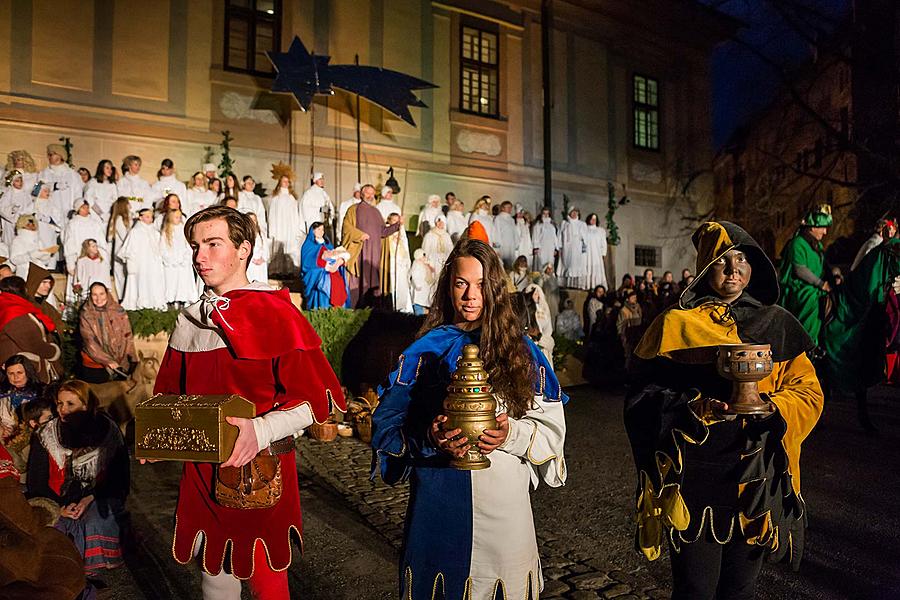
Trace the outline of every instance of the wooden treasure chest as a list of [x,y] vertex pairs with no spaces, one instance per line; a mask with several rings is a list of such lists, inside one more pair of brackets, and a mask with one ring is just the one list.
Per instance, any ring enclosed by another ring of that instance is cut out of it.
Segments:
[[238,428],[226,422],[226,417],[254,418],[255,414],[255,404],[237,395],[170,395],[158,394],[138,404],[135,411],[135,456],[139,459],[152,459],[220,463],[225,462],[231,454],[239,432]]

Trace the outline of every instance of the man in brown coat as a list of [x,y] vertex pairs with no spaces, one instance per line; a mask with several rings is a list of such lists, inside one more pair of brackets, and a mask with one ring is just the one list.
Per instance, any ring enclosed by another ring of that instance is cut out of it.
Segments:
[[55,331],[56,327],[50,318],[42,312],[31,302],[15,294],[7,292],[0,292],[0,365],[15,354],[20,354],[32,361],[35,365],[38,377],[42,383],[47,383],[58,378],[62,374],[61,351],[59,345],[52,340],[51,333]]
[[403,220],[387,226],[384,218],[376,206],[375,191],[373,185],[367,184],[362,189],[362,202],[349,207],[342,224],[342,244],[352,256],[347,264],[348,278],[352,307],[359,308],[383,304],[381,284],[382,240],[400,229]]
[[9,600],[71,600],[79,596],[85,587],[85,582],[82,559],[75,547],[63,533],[41,522],[42,514],[28,503],[20,489],[19,476],[7,451],[0,445],[0,537],[3,541],[0,545],[0,597]]

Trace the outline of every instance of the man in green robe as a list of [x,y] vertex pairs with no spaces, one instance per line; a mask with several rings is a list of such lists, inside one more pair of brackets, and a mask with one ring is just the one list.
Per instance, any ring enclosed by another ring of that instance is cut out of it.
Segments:
[[809,212],[803,220],[797,233],[787,244],[783,250],[781,263],[779,267],[782,294],[778,303],[798,319],[817,347],[821,344],[820,336],[825,314],[824,299],[832,289],[826,278],[826,268],[822,241],[832,223],[832,211],[830,205],[820,205]]

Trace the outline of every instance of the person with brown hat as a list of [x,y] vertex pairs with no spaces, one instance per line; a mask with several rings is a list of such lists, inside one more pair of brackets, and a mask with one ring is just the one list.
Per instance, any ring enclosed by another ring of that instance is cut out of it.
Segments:
[[84,184],[80,175],[67,164],[69,154],[65,146],[58,144],[51,144],[46,147],[49,166],[39,173],[38,180],[44,183],[50,187],[50,198],[54,211],[62,215],[63,219],[56,223],[59,228],[64,227],[64,217],[68,214],[75,199],[83,196],[83,190]]

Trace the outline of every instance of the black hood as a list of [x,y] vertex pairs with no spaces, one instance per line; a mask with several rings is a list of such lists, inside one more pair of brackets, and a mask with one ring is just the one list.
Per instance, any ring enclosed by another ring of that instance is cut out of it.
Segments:
[[693,234],[692,241],[697,251],[696,278],[682,293],[678,303],[681,308],[691,308],[701,304],[708,299],[717,299],[718,295],[710,288],[706,280],[709,267],[727,252],[733,249],[738,249],[746,255],[752,269],[750,282],[745,292],[763,305],[770,306],[776,303],[780,293],[777,274],[772,262],[758,244],[744,229],[733,223],[725,221],[703,223]]

